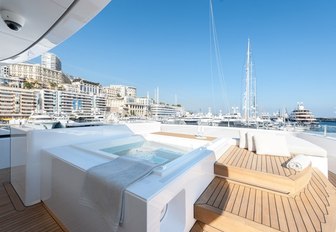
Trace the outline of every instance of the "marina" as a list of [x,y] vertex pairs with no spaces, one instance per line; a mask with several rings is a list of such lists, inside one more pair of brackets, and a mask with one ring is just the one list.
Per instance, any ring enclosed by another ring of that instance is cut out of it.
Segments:
[[[0,92],[0,115],[3,122],[0,126],[0,231],[129,232],[222,232],[258,231],[307,232],[313,231],[336,232],[336,121],[317,119],[312,111],[300,101],[290,114],[285,110],[272,114],[260,110],[257,87],[256,71],[251,41],[248,37],[243,73],[241,108],[227,103],[226,111],[208,109],[204,114],[201,109],[196,113],[186,112],[175,96],[175,104],[165,104],[159,97],[159,88],[155,87],[155,97],[138,97],[136,86],[115,84],[108,86],[64,73],[60,59],[54,54],[46,53],[77,33],[86,33],[81,28],[103,23],[102,31],[90,30],[90,44],[77,42],[81,56],[85,57],[84,48],[104,51],[100,55],[88,54],[89,69],[95,70],[97,56],[107,60],[106,67],[101,65],[98,71],[81,70],[87,75],[104,78],[104,68],[114,70],[106,76],[112,79],[127,75],[117,72],[120,65],[131,73],[135,70],[141,82],[153,87],[160,70],[166,87],[173,83],[170,90],[182,88],[191,99],[201,106],[197,84],[198,73],[206,76],[206,81],[215,86],[214,73],[224,80],[223,68],[214,17],[217,12],[212,1],[208,2],[210,20],[207,29],[210,33],[211,74],[204,74],[201,67],[205,61],[198,63],[193,60],[190,70],[186,73],[181,69],[178,77],[170,77],[170,70],[179,67],[180,55],[187,66],[185,53],[197,57],[195,50],[175,50],[169,45],[176,43],[170,27],[183,25],[177,41],[186,40],[189,46],[202,35],[191,33],[193,40],[186,37],[193,25],[192,21],[205,15],[198,14],[190,21],[182,21],[194,13],[179,9],[183,19],[178,18],[179,13],[166,2],[151,6],[154,10],[149,12],[147,3],[121,1],[112,6],[110,0],[93,1],[32,0],[28,1],[0,1],[0,10],[1,69]],[[152,40],[143,43],[142,36],[150,34],[146,24],[151,25],[160,40],[168,39],[164,46]],[[106,12],[121,16],[117,21],[127,21],[126,27],[116,31],[113,19],[105,22]],[[140,33],[127,37],[117,37],[136,28],[129,26],[133,18]],[[286,90],[274,79],[267,86],[275,85],[271,95],[277,96],[277,88],[285,95]],[[218,86],[226,95],[224,83],[219,83],[209,94],[202,83],[202,99],[213,93]],[[114,7],[118,8],[123,4],[132,5],[133,12],[113,12]],[[106,36],[111,44],[118,40],[117,47],[100,49]],[[41,55],[41,64],[22,63]],[[242,17],[241,12],[233,10],[229,18]],[[161,12],[172,15],[159,21]],[[140,58],[134,45],[142,46]],[[141,75],[143,66],[147,71],[148,79]],[[125,58],[129,63],[124,66],[117,62]],[[149,21],[144,24],[143,19],[154,12]],[[189,75],[188,89],[182,84]],[[116,57],[124,43],[129,45]],[[237,59],[229,48],[230,60]],[[296,101],[299,93],[286,100]],[[158,57],[168,58],[170,53],[176,54],[165,61]],[[231,32],[235,41],[239,40],[237,35]],[[203,42],[196,44],[201,51]],[[146,7],[146,14],[138,15]],[[97,34],[99,41],[91,41]],[[205,5],[199,5],[204,14]],[[133,81],[122,78],[124,83]],[[301,14],[294,6],[295,14]],[[153,55],[150,47],[156,47]],[[203,27],[199,22],[195,28]],[[87,24],[96,17],[97,21]],[[188,9],[196,10],[188,4]],[[295,79],[290,83],[295,87]],[[107,59],[104,53],[110,53]],[[236,90],[232,96],[238,95]]]

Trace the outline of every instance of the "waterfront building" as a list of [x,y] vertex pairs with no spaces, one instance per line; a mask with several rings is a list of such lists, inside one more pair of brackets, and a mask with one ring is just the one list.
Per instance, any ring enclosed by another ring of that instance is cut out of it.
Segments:
[[99,113],[105,113],[106,109],[106,100],[104,96],[92,95],[80,93],[47,89],[37,90],[39,89],[29,89],[15,88],[3,86],[0,86],[0,96],[1,100],[0,105],[0,118],[28,118],[34,110],[40,110],[49,114],[68,114],[78,113],[88,115]]
[[42,100],[41,101],[43,106],[43,110],[50,114],[54,113],[59,115],[61,114],[65,114],[69,115],[74,113],[78,113],[88,115],[99,112],[103,114],[106,110],[106,100],[104,96],[93,95],[75,92],[68,91],[46,90],[41,90],[41,96]]
[[0,85],[6,86],[9,87],[23,88],[24,79],[23,77],[19,77],[11,76],[9,74],[9,66],[1,66],[0,73]]
[[65,75],[60,71],[54,70],[47,68],[43,67],[38,64],[34,64],[21,63],[17,64],[12,64],[8,66],[8,73],[10,77],[19,79],[21,81],[19,82],[24,82],[33,83],[33,88],[54,88],[58,86],[58,85],[68,81]]
[[121,85],[109,85],[111,86],[104,87],[103,90],[106,95],[108,98],[123,97],[127,96],[136,97],[137,94],[136,87]]
[[107,111],[108,111],[112,113],[116,113],[120,115],[123,115],[124,98],[108,98],[107,96],[106,101]]
[[41,56],[41,66],[49,69],[54,70],[61,71],[62,69],[61,60],[54,54],[50,53],[46,53]]
[[1,100],[0,105],[0,118],[4,119],[5,118],[16,118],[29,117],[29,116],[36,108],[36,99],[35,92],[32,90],[8,87],[4,86],[0,86],[0,96]]
[[150,106],[150,110],[152,117],[159,119],[172,117],[179,116],[183,114],[183,110],[182,107],[177,106],[173,106],[164,104],[159,104],[155,103],[157,104],[153,104]]
[[76,92],[88,94],[94,95],[97,94],[101,94],[102,92],[102,87],[99,83],[93,82],[79,78],[74,78],[76,79],[72,80],[72,85],[73,85]]
[[148,98],[140,98],[128,96],[127,95],[124,99],[124,109],[127,111],[125,112],[126,116],[129,116],[146,117],[150,116],[150,105],[154,104],[153,103],[153,100]]
[[5,65],[6,66],[1,66],[0,69],[0,76],[3,77],[8,77],[9,75],[9,67]]

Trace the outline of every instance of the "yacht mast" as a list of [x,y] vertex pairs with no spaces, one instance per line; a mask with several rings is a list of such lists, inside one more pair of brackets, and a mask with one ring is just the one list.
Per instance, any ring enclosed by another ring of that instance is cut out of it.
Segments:
[[256,79],[253,75],[253,69],[252,71],[253,66],[252,61],[252,54],[251,50],[250,39],[248,39],[246,66],[245,89],[243,106],[244,112],[244,119],[248,125],[249,125],[251,118],[256,121],[257,115],[257,108],[256,89]]
[[250,57],[251,59],[250,50],[250,39],[248,39],[247,55],[246,68],[246,76],[245,85],[246,85],[245,89],[244,104],[243,109],[244,107],[244,119],[245,119],[247,123],[249,123],[250,111],[250,83],[251,75],[250,77],[251,72],[250,67]]

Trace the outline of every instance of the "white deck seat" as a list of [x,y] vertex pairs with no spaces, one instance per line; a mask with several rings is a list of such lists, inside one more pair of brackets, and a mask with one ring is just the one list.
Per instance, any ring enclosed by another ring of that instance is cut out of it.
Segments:
[[312,143],[305,140],[291,135],[287,135],[286,137],[287,143],[288,148],[290,153],[295,155],[300,154],[302,154],[312,156],[323,157],[327,157],[327,151],[320,147]]
[[[301,154],[307,156],[310,160],[312,164],[312,167],[318,168],[325,176],[328,176],[328,162],[327,151],[320,147],[310,142],[303,139],[297,137],[291,134],[285,134],[286,142],[287,144],[287,148],[290,154],[295,156]],[[261,131],[255,130],[250,134],[254,137],[256,135],[264,135],[266,134],[271,135],[282,134],[281,132],[267,131]],[[255,142],[253,137],[253,139],[248,140],[248,143],[252,142],[253,143]],[[271,142],[267,140],[269,139],[265,139],[264,143],[269,143]],[[261,145],[264,141],[258,141]],[[278,153],[275,151],[273,151],[273,153]],[[273,144],[276,141],[272,141]],[[258,153],[258,151],[255,152]]]

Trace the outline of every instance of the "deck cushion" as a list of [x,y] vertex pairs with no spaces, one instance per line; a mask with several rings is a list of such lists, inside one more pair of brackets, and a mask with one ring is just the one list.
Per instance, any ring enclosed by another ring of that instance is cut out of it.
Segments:
[[240,136],[239,145],[240,148],[248,148],[247,133],[247,131],[245,130],[240,130],[239,132]]
[[253,138],[255,145],[256,149],[256,153],[262,155],[270,155],[279,156],[290,157],[290,153],[287,146],[287,142],[285,136],[280,135],[266,134],[262,133],[258,133],[253,136]]
[[248,150],[251,151],[256,151],[255,143],[254,140],[254,136],[255,134],[259,134],[261,132],[248,132],[247,135],[247,140]]
[[327,151],[320,147],[310,142],[300,138],[291,135],[287,135],[286,138],[288,146],[288,148],[291,154],[303,154],[312,156],[323,157],[327,157]]

